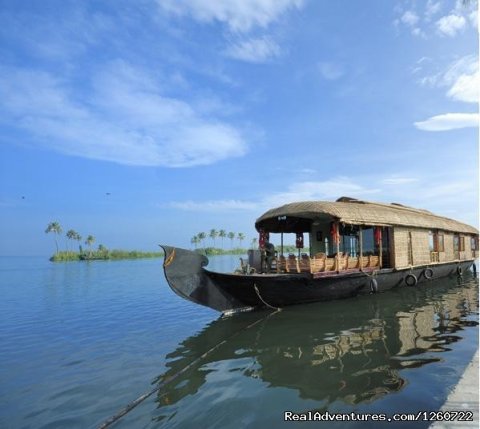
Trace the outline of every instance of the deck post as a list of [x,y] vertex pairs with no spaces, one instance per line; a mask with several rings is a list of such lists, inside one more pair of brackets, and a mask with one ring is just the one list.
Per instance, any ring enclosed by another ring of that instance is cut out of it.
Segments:
[[363,240],[362,231],[362,227],[360,224],[359,229],[359,248],[360,246],[359,253],[359,269],[362,270],[363,266]]
[[382,266],[382,256],[383,238],[383,232],[381,227],[379,227],[381,232],[379,243],[379,267],[381,270]]
[[283,248],[283,230],[281,233],[281,255],[282,257],[284,253]]
[[336,268],[337,274],[340,270],[339,257],[340,246],[339,245],[339,229],[340,225],[338,221],[336,223],[336,235],[335,239],[336,243],[336,260],[335,265],[336,263]]

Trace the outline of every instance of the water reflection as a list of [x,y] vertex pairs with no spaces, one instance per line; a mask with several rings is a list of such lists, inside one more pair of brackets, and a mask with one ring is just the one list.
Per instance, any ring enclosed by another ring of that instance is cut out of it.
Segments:
[[[401,289],[387,293],[334,302],[291,307],[277,313],[259,312],[245,314],[215,321],[197,335],[187,339],[174,351],[168,355],[167,371],[156,379],[154,383],[161,383],[188,367],[180,376],[160,389],[157,398],[158,409],[153,420],[175,422],[183,414],[205,413],[205,407],[215,409],[213,405],[244,395],[248,398],[242,403],[253,409],[255,398],[262,396],[258,390],[278,389],[277,396],[293,391],[298,399],[295,405],[305,411],[315,401],[314,409],[327,409],[332,404],[341,400],[345,407],[370,403],[405,388],[412,376],[425,365],[442,359],[441,353],[450,350],[453,343],[462,340],[464,328],[478,325],[478,281],[469,275],[463,282],[447,279],[433,282],[427,287]],[[204,404],[209,390],[217,393],[212,404]]]

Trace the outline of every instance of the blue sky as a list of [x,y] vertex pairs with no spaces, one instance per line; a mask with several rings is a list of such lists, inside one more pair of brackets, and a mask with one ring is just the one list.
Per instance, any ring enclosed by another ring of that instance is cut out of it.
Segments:
[[477,3],[445,0],[406,1],[246,0],[26,1],[0,0],[0,255],[49,255],[54,249],[52,238],[43,233],[49,221],[59,221],[65,231],[71,228],[111,248],[155,250],[159,242],[189,247],[192,235],[213,228],[245,233],[249,240],[255,236],[254,220],[269,208],[296,200],[333,200],[344,195],[376,201],[396,202],[419,207],[472,224],[478,225],[478,30]]

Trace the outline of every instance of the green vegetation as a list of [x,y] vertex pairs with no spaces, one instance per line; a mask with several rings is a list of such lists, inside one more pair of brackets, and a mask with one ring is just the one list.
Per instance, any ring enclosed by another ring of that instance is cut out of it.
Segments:
[[199,248],[194,250],[198,253],[205,254],[208,256],[223,255],[240,255],[247,254],[248,250],[248,249],[241,248],[223,249],[211,247],[207,247],[205,248]]
[[69,244],[72,240],[81,242],[82,236],[73,229],[69,229],[65,235],[66,239],[66,251],[59,250],[57,237],[61,235],[63,231],[59,222],[55,221],[49,223],[44,233],[54,233],[56,253],[50,257],[50,261],[59,262],[64,261],[113,260],[128,259],[151,258],[163,257],[163,252],[151,252],[118,250],[118,249],[108,250],[103,244],[99,244],[97,249],[93,251],[92,246],[96,240],[93,235],[88,235],[84,243],[89,249],[85,251],[79,244],[79,251],[74,251],[69,249]]
[[[217,255],[229,255],[227,254],[237,255],[246,254],[249,250],[242,247],[242,242],[246,239],[246,235],[243,233],[227,232],[223,229],[217,230],[212,228],[209,233],[201,232],[191,238],[190,242],[193,245],[196,252],[210,256]],[[283,250],[284,254],[292,253],[297,254],[299,250],[293,245],[284,245]],[[258,237],[253,237],[250,242],[251,249],[256,249],[258,244]],[[230,249],[224,249],[224,239],[226,238],[230,239]],[[205,240],[207,237],[211,239],[213,246],[209,247],[205,246]],[[215,247],[217,237],[221,237],[221,248]],[[234,247],[234,241],[238,239],[238,247]],[[278,245],[276,249],[280,253],[280,248]]]
[[163,257],[163,252],[145,252],[133,250],[133,251],[118,250],[118,249],[109,250],[104,247],[101,244],[97,250],[85,252],[61,251],[53,255],[49,260],[54,262],[71,261],[78,261],[101,260],[114,260],[129,259],[152,258],[156,258]]

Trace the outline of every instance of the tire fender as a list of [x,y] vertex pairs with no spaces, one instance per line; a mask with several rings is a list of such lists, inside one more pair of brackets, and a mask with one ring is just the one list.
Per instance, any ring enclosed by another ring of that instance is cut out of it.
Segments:
[[433,274],[433,269],[431,268],[426,268],[423,273],[423,274],[426,279],[430,279],[432,278],[434,273]]
[[418,280],[416,276],[414,274],[410,273],[408,274],[407,274],[404,280],[408,287],[409,286],[416,286],[418,282]]

